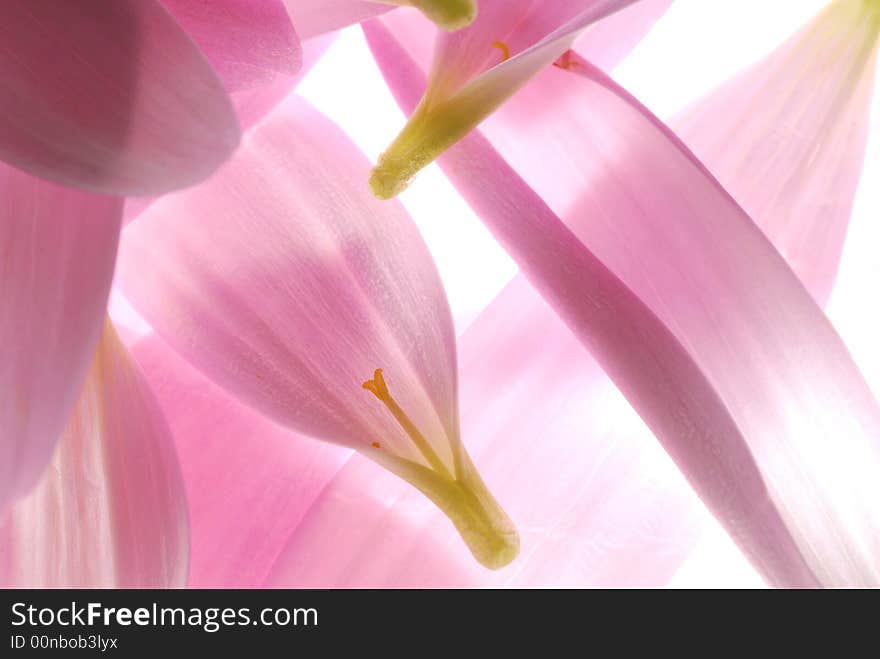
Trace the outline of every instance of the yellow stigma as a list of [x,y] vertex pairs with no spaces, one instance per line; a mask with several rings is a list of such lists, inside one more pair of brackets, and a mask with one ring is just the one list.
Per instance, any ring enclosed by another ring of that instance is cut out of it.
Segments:
[[508,46],[504,42],[500,41],[493,41],[491,44],[492,46],[501,50],[503,55],[502,62],[508,60],[510,57],[510,51]]
[[476,0],[384,0],[393,4],[413,6],[418,9],[428,18],[440,27],[449,31],[454,31],[470,25],[477,16],[477,5]]
[[[370,457],[413,485],[432,500],[450,519],[476,559],[489,569],[497,569],[506,565],[515,558],[519,550],[519,537],[511,521],[485,486],[463,447],[458,443],[451,447],[454,465],[447,466],[404,411],[391,395],[381,369],[376,369],[372,378],[361,385],[384,404],[430,466],[384,451],[367,453]],[[380,443],[373,440],[371,447],[379,449]]]

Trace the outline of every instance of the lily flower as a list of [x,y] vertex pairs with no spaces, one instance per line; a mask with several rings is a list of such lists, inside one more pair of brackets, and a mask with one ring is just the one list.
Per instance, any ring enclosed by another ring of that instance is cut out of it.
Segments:
[[[565,126],[570,141],[590,145],[588,157],[578,157],[581,199],[568,210],[569,229],[482,137],[472,132],[439,163],[540,292],[599,361],[666,448],[703,500],[770,583],[785,585],[865,585],[878,583],[878,516],[875,472],[880,464],[880,411],[842,342],[794,274],[743,211],[674,135],[626,92],[585,61],[575,59],[548,73],[576,94],[580,121]],[[382,27],[368,27],[375,54],[404,108],[415,108],[425,77]],[[830,15],[844,32],[877,10],[874,4],[841,0]],[[550,156],[532,153],[533,169]]]
[[[189,185],[209,176],[239,143],[238,123],[226,89],[241,89],[274,71],[299,67],[299,43],[280,2],[245,2],[225,0],[198,9],[180,0],[102,0],[85,4],[74,0],[11,0],[0,5],[0,161],[0,254],[4,255],[0,271],[0,336],[8,356],[0,372],[0,414],[4,421],[0,442],[0,512],[37,482],[68,419],[100,336],[114,265],[124,195],[157,194]],[[226,79],[222,82],[192,39],[196,39]],[[191,31],[187,35],[166,7]],[[259,35],[258,46],[243,46]]]
[[120,255],[120,277],[126,294],[159,334],[211,378],[276,421],[311,436],[353,448],[418,488],[448,516],[478,561],[493,569],[513,560],[520,546],[515,528],[483,484],[462,444],[459,428],[455,344],[451,317],[438,275],[419,234],[400,206],[379,204],[360,183],[369,166],[365,158],[325,118],[293,96],[249,133],[236,155],[208,182],[188,191],[160,199],[126,229]]

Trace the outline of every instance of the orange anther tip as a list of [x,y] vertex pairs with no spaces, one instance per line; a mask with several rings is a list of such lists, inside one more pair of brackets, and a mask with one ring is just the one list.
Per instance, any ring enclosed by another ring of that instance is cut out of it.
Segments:
[[498,41],[493,41],[491,44],[492,46],[501,50],[503,55],[502,61],[507,61],[510,57],[510,51],[508,46],[504,42]]

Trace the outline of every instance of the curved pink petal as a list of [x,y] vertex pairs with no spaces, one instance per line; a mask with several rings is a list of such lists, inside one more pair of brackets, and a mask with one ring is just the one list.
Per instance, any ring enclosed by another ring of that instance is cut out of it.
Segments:
[[594,65],[606,71],[612,70],[619,62],[623,60],[670,7],[672,0],[640,0],[635,3],[610,16],[589,28],[586,32],[575,44],[575,50]]
[[144,378],[107,322],[84,387],[49,467],[36,489],[13,506],[0,527],[0,582],[7,587],[178,587],[185,585],[187,570],[187,519],[182,480],[167,426]]
[[30,173],[63,184],[92,191],[124,195],[157,194],[192,184],[208,176],[236,147],[239,135],[234,113],[223,86],[194,44],[155,0],[97,0],[86,3],[75,0],[5,0],[0,9],[0,158]]
[[522,278],[500,295],[460,338],[462,430],[487,482],[520,527],[523,554],[508,568],[498,572],[481,571],[457,544],[449,541],[446,520],[408,489],[355,456],[327,486],[278,557],[266,583],[275,587],[475,587],[494,586],[539,587],[665,586],[697,541],[703,508],[673,464],[616,390],[607,386],[600,368]]
[[251,132],[235,157],[204,185],[159,201],[126,229],[120,261],[123,288],[136,307],[163,337],[209,376],[273,418],[302,432],[346,445],[368,447],[377,439],[411,453],[409,442],[386,411],[360,385],[382,367],[403,408],[416,414],[419,427],[432,429],[454,423],[456,412],[454,336],[449,312],[434,265],[414,225],[399,206],[387,206],[372,199],[358,176],[367,171],[368,162],[336,127],[302,101],[293,97]]
[[[582,172],[582,197],[569,212],[577,239],[478,134],[471,136],[440,164],[545,296],[593,352],[677,462],[706,503],[771,582],[790,585],[878,583],[878,513],[870,502],[878,499],[878,481],[869,475],[880,465],[880,412],[840,339],[793,274],[745,214],[674,136],[623,90],[588,64],[580,62],[583,78],[555,69],[543,74],[563,86],[578,85],[580,122],[565,125],[575,133],[570,141],[589,151]],[[405,108],[414,107],[424,81],[417,69],[380,26],[368,28],[374,51]]]
[[378,203],[359,182],[369,164],[338,128],[294,95],[248,135],[237,155],[209,182],[190,191],[160,200],[127,229],[120,261],[123,287],[136,307],[173,346],[212,379],[280,423],[310,436],[353,447],[413,484],[448,514],[477,559],[487,566],[498,568],[511,560],[519,547],[516,532],[478,477],[461,441],[457,411],[455,348],[451,317],[438,275],[424,243],[401,206]]
[[393,7],[385,4],[363,0],[283,0],[292,19],[294,25],[298,33],[303,40],[355,24],[389,10]]
[[148,337],[133,347],[133,352],[158,398],[173,433],[186,487],[190,521],[190,575],[188,585],[192,587],[256,587],[260,585],[288,537],[326,485],[350,455],[349,451],[295,435],[244,406],[196,371],[155,337]]
[[298,38],[282,0],[212,0],[208,2],[194,2],[190,0],[161,0],[162,4],[201,49],[230,92],[255,86],[271,80],[279,74],[294,75],[301,66],[302,54]]
[[725,84],[674,122],[676,132],[758,223],[816,299],[823,304],[829,296],[837,270],[863,162],[876,68],[878,33],[877,15],[866,14],[862,4],[847,2],[833,4],[769,56]]
[[75,402],[99,336],[112,277],[120,226],[122,200],[88,194],[42,181],[0,163],[0,343],[3,347],[0,387],[0,513],[15,496],[23,495],[38,479],[48,461]]
[[[294,76],[280,75],[254,88],[242,89],[232,93],[231,97],[243,132],[247,131],[261,120],[289,94],[292,93],[333,42],[335,35],[331,34],[311,39],[302,46],[302,65]],[[126,199],[124,211],[123,223],[126,224],[137,217],[155,201],[158,197],[136,197]]]

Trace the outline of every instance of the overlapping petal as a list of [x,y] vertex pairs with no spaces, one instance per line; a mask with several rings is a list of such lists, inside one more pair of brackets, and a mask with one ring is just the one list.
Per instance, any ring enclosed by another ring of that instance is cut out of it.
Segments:
[[169,431],[145,380],[107,321],[84,387],[54,455],[38,486],[10,509],[0,525],[0,581],[5,587],[182,587],[187,581],[187,518],[183,485]]
[[3,356],[0,373],[0,511],[34,485],[48,462],[75,402],[100,333],[112,277],[120,225],[122,200],[89,194],[43,181],[0,163],[0,340]]
[[827,302],[836,273],[862,167],[869,124],[869,112],[875,78],[880,12],[868,2],[835,2],[776,51],[730,81],[674,121],[674,129],[766,233],[820,304]]
[[[493,565],[500,556],[509,561],[515,535],[479,480],[461,443],[457,409],[455,347],[450,314],[435,267],[413,223],[398,205],[387,206],[371,198],[361,179],[369,164],[335,126],[294,96],[251,132],[236,156],[203,186],[161,199],[127,229],[120,260],[123,286],[138,309],[171,344],[210,377],[270,417],[305,434],[356,448],[416,485],[449,514],[480,560]],[[467,517],[491,508],[490,519]],[[455,490],[462,482],[467,494],[462,500]]]
[[260,587],[289,535],[352,452],[296,435],[246,407],[190,366],[154,335],[137,343],[131,350],[154,391],[172,431],[183,474],[190,517],[190,587]]
[[697,541],[705,512],[679,472],[616,390],[605,385],[598,366],[561,322],[540,323],[553,313],[521,278],[485,311],[460,339],[463,432],[485,479],[518,524],[522,538],[522,555],[509,568],[492,574],[477,568],[463,550],[446,536],[440,515],[392,479],[375,473],[356,456],[333,479],[292,534],[269,575],[267,585],[278,587],[578,587],[625,586],[658,587],[666,584]]
[[[247,131],[262,119],[295,89],[321,57],[334,39],[333,33],[311,39],[302,46],[302,63],[295,75],[280,75],[268,80],[264,78],[262,84],[252,88],[240,89],[231,95],[242,130]],[[126,224],[137,217],[155,201],[157,197],[135,197],[126,199],[123,222]]]
[[[657,120],[601,73],[581,61],[584,78],[556,70],[546,72],[562,86],[578,85],[579,123],[568,124],[560,107],[559,125],[578,131],[570,142],[590,151],[582,175],[582,197],[569,211],[576,239],[480,136],[472,135],[440,163],[542,292],[599,359],[728,530],[772,582],[792,585],[877,583],[877,513],[868,502],[877,499],[877,482],[868,475],[879,462],[877,441],[880,413],[844,347],[797,279],[746,216],[688,152]],[[376,54],[404,107],[414,107],[423,78],[381,28],[373,26],[370,36]]]
[[232,107],[223,86],[194,44],[156,0],[98,0],[86,3],[75,0],[6,0],[0,10],[0,158],[32,174],[62,184],[97,192],[126,195],[158,194],[195,183],[209,175],[236,146],[240,135]]
[[161,0],[162,4],[201,49],[230,92],[266,83],[279,74],[294,75],[302,64],[302,54],[298,38],[282,0],[214,0],[200,3],[189,0]]
[[[292,96],[270,119],[256,127],[238,153],[212,180],[190,191],[161,199],[126,229],[119,265],[124,290],[161,335],[215,380],[277,420],[324,439],[351,446],[369,447],[379,429],[386,430],[379,438],[410,453],[409,445],[380,405],[369,405],[370,395],[360,385],[382,367],[390,384],[414,384],[400,389],[401,405],[418,415],[419,426],[451,422],[456,416],[454,336],[439,278],[416,229],[400,207],[387,208],[361,193],[355,173],[363,173],[364,159],[330,122]],[[420,418],[436,407],[443,419]]]
[[292,19],[300,38],[304,40],[361,22],[387,11],[392,8],[389,4],[364,0],[283,0]]

